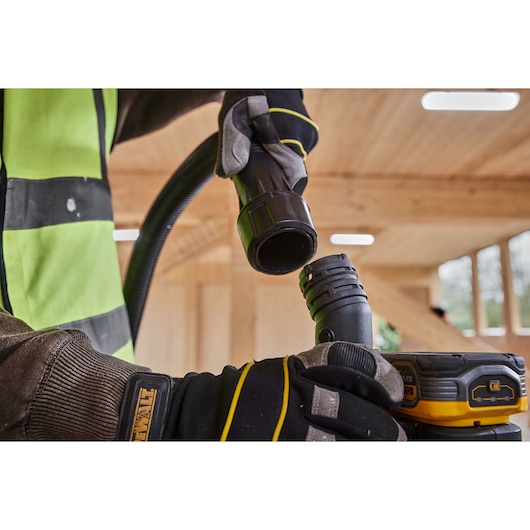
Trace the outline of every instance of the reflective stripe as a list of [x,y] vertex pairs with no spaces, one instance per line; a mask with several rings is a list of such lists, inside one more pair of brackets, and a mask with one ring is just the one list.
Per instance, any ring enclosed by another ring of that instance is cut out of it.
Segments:
[[128,329],[129,324],[127,311],[125,305],[107,313],[93,317],[56,326],[62,329],[76,329],[85,332],[89,337],[93,337],[91,341],[95,349],[102,353],[111,354],[117,351],[127,344],[131,338]]
[[97,220],[112,221],[113,215],[111,200],[107,182],[99,179],[81,179],[77,177],[65,177],[60,178],[41,180],[31,180],[12,178],[8,178],[4,230],[30,229],[72,222],[90,221]]

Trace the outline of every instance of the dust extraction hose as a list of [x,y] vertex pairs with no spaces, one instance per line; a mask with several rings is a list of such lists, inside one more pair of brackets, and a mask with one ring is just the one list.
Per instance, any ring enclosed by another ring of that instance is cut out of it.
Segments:
[[218,133],[216,132],[199,145],[174,173],[170,178],[151,207],[140,230],[140,234],[135,244],[128,266],[124,283],[124,296],[130,322],[133,345],[136,340],[154,270],[165,240],[177,219],[190,202],[206,183],[214,177],[218,138]]
[[[249,263],[254,269],[267,274],[287,274],[302,267],[316,253],[317,237],[308,206],[302,197],[291,189],[287,183],[282,169],[258,143],[252,143],[248,163],[240,173],[232,177],[239,200],[240,210],[237,226]],[[200,145],[174,173],[151,207],[141,228],[140,235],[135,244],[124,283],[124,294],[130,322],[133,344],[136,339],[154,269],[163,245],[176,220],[198,191],[214,176],[219,133],[215,133]]]

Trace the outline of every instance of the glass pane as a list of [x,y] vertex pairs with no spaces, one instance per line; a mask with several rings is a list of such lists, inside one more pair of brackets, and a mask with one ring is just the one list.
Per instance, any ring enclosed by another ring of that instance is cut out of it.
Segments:
[[512,238],[509,243],[510,256],[513,279],[513,285],[512,287],[516,297],[518,307],[520,328],[530,328],[530,230]]
[[474,326],[472,312],[472,274],[471,259],[467,256],[446,262],[439,267],[438,271],[441,284],[442,292],[447,311],[448,318],[452,325],[463,332],[473,330]]
[[477,259],[481,297],[481,302],[483,305],[485,317],[485,324],[488,329],[495,329],[502,330],[504,327],[504,319],[503,308],[504,294],[502,282],[500,255],[500,247],[496,244],[477,252]]

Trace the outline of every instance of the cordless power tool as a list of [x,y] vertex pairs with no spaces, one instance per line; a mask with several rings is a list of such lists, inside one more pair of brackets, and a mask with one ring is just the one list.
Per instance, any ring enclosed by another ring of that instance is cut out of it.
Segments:
[[[457,441],[502,440],[522,440],[521,428],[509,421],[511,415],[527,410],[527,401],[524,358],[513,353],[455,352],[393,352],[381,354],[401,373],[404,384],[404,400],[394,415],[406,432],[410,440],[453,440]],[[315,343],[339,340],[364,344],[372,347],[372,315],[367,296],[354,267],[345,254],[324,257],[304,266],[299,275],[300,287],[311,315],[316,324]]]

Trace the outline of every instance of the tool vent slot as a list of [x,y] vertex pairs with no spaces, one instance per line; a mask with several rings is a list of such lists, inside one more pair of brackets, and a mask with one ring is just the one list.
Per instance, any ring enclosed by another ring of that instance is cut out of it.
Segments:
[[421,382],[419,392],[420,396],[422,399],[438,401],[447,401],[456,400],[458,393],[458,388],[455,381],[446,379],[440,379],[436,380],[425,380]]
[[521,392],[521,396],[526,396],[527,394],[526,389],[525,376],[521,374],[520,378]]

